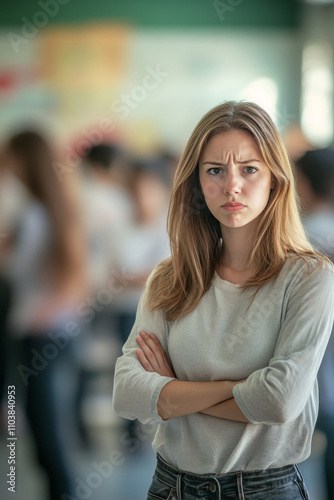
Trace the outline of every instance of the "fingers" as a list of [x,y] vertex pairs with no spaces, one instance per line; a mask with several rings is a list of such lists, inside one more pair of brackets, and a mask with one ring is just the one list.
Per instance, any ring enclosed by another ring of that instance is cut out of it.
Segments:
[[136,349],[136,353],[141,364],[145,370],[150,372],[154,372],[154,370],[142,351],[140,349]]
[[153,353],[158,354],[162,354],[160,353],[164,352],[160,342],[157,337],[153,334],[148,334],[144,331],[140,331],[139,334],[141,336],[136,338],[139,340],[143,340]]
[[141,330],[140,334],[141,336],[147,343],[150,347],[152,351],[164,357],[165,353],[165,352],[159,340],[153,333],[149,334]]
[[165,364],[167,363],[169,366],[169,363],[165,350],[163,349],[159,340],[155,335],[156,334],[152,334],[154,333],[150,334],[151,339],[152,339],[157,346],[160,347],[161,351],[161,353],[163,357]]
[[162,348],[158,346],[146,332],[140,330],[140,336],[137,337],[136,340],[140,347],[146,359],[150,364],[154,371],[158,371],[161,367],[163,363]]
[[161,344],[159,340],[155,335],[156,334],[151,333],[153,334],[150,334],[151,339],[155,342],[156,345],[161,346]]
[[170,376],[175,377],[175,375],[167,356],[158,338],[153,334],[148,334],[144,331],[139,331],[140,335],[135,339],[142,350],[136,350],[137,355],[143,367],[148,371],[154,372],[158,373],[163,376]]
[[157,337],[153,334],[148,334],[144,331],[140,331],[140,336],[136,339],[141,348],[146,356],[146,357],[151,364],[154,370],[156,371],[169,365],[168,359],[164,350],[160,342]]

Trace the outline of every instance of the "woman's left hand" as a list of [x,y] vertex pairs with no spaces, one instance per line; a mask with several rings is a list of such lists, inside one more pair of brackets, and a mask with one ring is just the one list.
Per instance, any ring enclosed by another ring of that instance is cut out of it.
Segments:
[[158,339],[154,334],[148,334],[144,331],[140,331],[136,340],[141,349],[137,349],[136,353],[141,364],[145,369],[146,371],[155,372],[163,376],[176,378],[174,372],[168,360],[167,356]]

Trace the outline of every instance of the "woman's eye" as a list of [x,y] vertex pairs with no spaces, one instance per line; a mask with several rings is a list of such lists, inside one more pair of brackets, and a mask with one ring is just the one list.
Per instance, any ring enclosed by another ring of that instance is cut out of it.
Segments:
[[[247,173],[251,174],[256,172],[258,170],[254,167],[245,167],[246,172],[247,170],[246,174]],[[253,171],[249,171],[249,169],[251,170]]]
[[216,175],[220,173],[221,171],[222,170],[218,167],[214,167],[210,169],[209,168],[208,173],[209,173],[213,175]]

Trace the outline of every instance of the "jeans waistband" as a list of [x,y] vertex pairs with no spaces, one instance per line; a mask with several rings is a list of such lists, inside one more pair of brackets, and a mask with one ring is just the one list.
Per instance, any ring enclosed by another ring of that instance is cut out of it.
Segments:
[[272,468],[264,470],[244,471],[239,471],[222,474],[209,473],[205,474],[197,474],[182,470],[175,467],[166,462],[158,453],[157,455],[157,465],[155,474],[165,483],[174,488],[179,494],[181,499],[181,484],[188,492],[205,494],[209,490],[213,492],[217,490],[227,493],[231,493],[235,492],[237,498],[244,498],[243,495],[244,490],[250,490],[259,488],[273,482],[280,482],[282,485],[290,481],[296,474],[301,478],[301,473],[296,465],[289,465],[278,468]]

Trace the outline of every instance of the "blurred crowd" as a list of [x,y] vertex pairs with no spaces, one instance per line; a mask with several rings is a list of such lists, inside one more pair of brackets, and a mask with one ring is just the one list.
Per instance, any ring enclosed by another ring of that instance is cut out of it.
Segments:
[[[110,380],[112,380],[113,358],[118,356],[134,322],[137,304],[144,282],[155,265],[171,255],[165,225],[174,163],[165,153],[147,158],[133,157],[118,144],[101,143],[87,148],[75,169],[68,168],[56,158],[56,149],[50,139],[33,130],[25,130],[16,134],[2,145],[0,167],[0,243],[1,357],[1,390],[5,397],[5,384],[15,385],[17,402],[22,407],[36,446],[39,461],[47,473],[51,500],[59,500],[66,491],[70,495],[73,491],[68,453],[68,438],[63,431],[71,427],[71,440],[81,439],[84,445],[90,445],[82,409],[88,382],[103,360],[103,353],[94,352],[94,340],[106,334],[114,339],[114,351],[109,358]],[[135,423],[129,423],[129,433],[135,433]]]
[[[13,135],[0,147],[0,384],[2,399],[6,398],[6,385],[16,385],[17,403],[22,410],[23,419],[29,426],[36,448],[39,463],[47,473],[50,500],[60,500],[65,492],[71,496],[74,487],[68,451],[69,437],[63,429],[70,429],[70,441],[87,447],[91,445],[84,405],[90,381],[99,371],[104,371],[112,382],[114,363],[132,328],[140,295],[146,279],[156,264],[171,256],[166,226],[169,197],[177,158],[165,151],[148,156],[133,155],[120,143],[102,142],[91,146],[82,153],[75,167],[59,159],[59,150],[50,138],[34,130],[24,130]],[[334,260],[334,149],[318,150],[295,133],[286,143],[293,162],[304,228],[312,244]],[[328,498],[334,500],[334,341],[332,337],[319,373],[320,403],[318,427],[327,437],[326,466]],[[123,422],[130,436],[136,436],[136,421]],[[95,347],[105,338],[110,343],[100,343],[102,350]],[[103,348],[111,343],[112,353]]]

